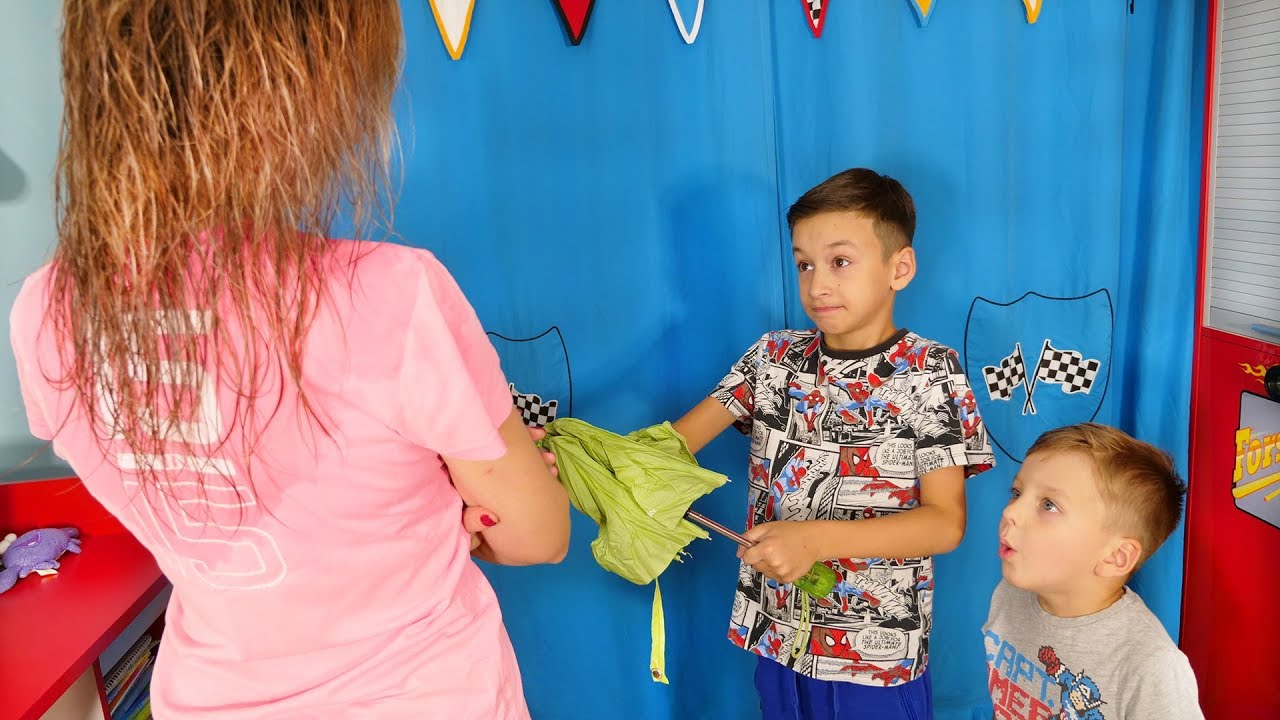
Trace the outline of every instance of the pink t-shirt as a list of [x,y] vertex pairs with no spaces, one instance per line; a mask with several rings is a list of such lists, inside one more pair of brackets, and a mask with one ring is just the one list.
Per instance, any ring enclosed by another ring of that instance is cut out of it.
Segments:
[[[336,240],[331,244],[334,266],[344,268],[358,255],[352,282],[338,278],[308,334],[303,359],[304,387],[323,429],[301,410],[291,383],[272,370],[257,414],[275,413],[252,460],[247,462],[237,434],[218,451],[199,457],[165,455],[173,496],[144,495],[131,468],[140,463],[122,442],[110,443],[104,456],[71,392],[48,381],[60,375],[56,337],[43,319],[50,283],[48,266],[28,277],[12,310],[12,340],[31,429],[71,465],[90,491],[149,548],[174,587],[151,690],[157,718],[270,718],[528,718],[518,669],[493,590],[469,554],[469,537],[461,525],[462,503],[442,464],[441,455],[479,460],[500,457],[506,449],[496,429],[511,410],[511,398],[498,359],[473,310],[445,268],[426,250]],[[216,437],[232,421],[235,392],[211,371],[205,379],[200,412],[193,414],[194,437]]]

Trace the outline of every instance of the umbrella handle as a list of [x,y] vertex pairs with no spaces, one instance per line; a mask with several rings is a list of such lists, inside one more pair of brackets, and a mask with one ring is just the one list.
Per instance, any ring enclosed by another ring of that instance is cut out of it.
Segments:
[[755,544],[740,534],[692,510],[685,512],[685,518],[725,537],[734,541],[744,547],[751,547]]
[[[832,592],[837,580],[836,572],[831,568],[820,561],[815,563],[805,574],[791,583],[817,599],[822,599]],[[692,510],[685,512],[685,518],[734,541],[744,547],[753,547],[753,543],[740,534]]]

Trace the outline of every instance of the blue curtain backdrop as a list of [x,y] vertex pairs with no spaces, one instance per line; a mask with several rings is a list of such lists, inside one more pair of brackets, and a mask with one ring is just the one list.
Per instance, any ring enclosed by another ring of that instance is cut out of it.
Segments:
[[[786,325],[808,327],[796,298],[784,209],[804,190],[846,166],[871,166],[901,179],[917,200],[919,275],[898,301],[898,322],[959,350],[971,366],[1000,359],[1019,333],[1030,363],[1047,337],[1105,362],[1088,402],[1066,405],[1045,389],[1036,390],[1037,417],[989,399],[976,377],[980,405],[1010,454],[969,485],[969,532],[960,550],[939,559],[931,661],[938,718],[989,717],[981,626],[1000,569],[995,554],[998,516],[1033,424],[1096,418],[1168,448],[1185,468],[1195,263],[1202,63],[1197,60],[1206,4],[1119,0],[1046,0],[1038,24],[1028,25],[1018,0],[938,1],[928,27],[920,28],[905,1],[832,3],[821,40],[809,34],[800,2],[707,2],[698,41],[687,47],[662,0],[598,2],[581,46],[569,46],[550,2],[478,2],[463,60],[449,60],[425,1],[405,0],[408,57],[398,112],[406,159],[396,226],[406,242],[433,249],[454,272],[489,330],[517,339],[559,328],[554,347],[528,352],[499,340],[511,377],[529,391],[561,385],[567,351],[576,416],[619,432],[675,417],[698,401],[761,332]],[[647,668],[651,591],[601,571],[589,553],[595,525],[575,512],[573,548],[563,565],[544,568],[486,568],[500,596],[534,718],[736,718],[756,715],[751,657],[724,639],[737,565],[731,543],[700,542],[663,576],[670,686],[651,683]],[[1180,608],[1181,531],[1142,570],[1133,584],[1175,637]],[[700,459],[735,480],[697,504],[703,512],[738,525],[744,513],[745,439],[725,434]]]

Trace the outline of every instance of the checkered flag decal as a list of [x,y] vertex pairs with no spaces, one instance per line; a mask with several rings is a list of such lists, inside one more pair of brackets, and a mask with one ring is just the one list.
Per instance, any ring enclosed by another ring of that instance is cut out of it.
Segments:
[[528,427],[542,428],[556,418],[558,401],[553,399],[544,403],[538,395],[518,392],[513,384],[509,383],[509,387],[514,405],[521,413],[524,422]]
[[1013,354],[1001,360],[998,366],[985,366],[982,370],[990,397],[994,400],[1008,400],[1012,397],[1014,390],[1025,382],[1027,377],[1020,344],[1016,344]]
[[1035,376],[1040,380],[1060,385],[1065,393],[1089,392],[1100,368],[1100,362],[1095,359],[1084,359],[1080,353],[1073,351],[1056,349],[1046,342]]

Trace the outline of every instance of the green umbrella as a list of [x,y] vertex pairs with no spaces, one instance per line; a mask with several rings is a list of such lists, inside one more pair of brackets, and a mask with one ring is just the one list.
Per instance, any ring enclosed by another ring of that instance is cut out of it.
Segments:
[[655,681],[666,683],[663,657],[665,634],[658,576],[683,553],[684,547],[697,538],[708,539],[707,533],[683,518],[693,501],[725,483],[727,476],[699,467],[683,438],[666,422],[621,436],[573,418],[564,418],[548,423],[542,446],[556,454],[560,480],[565,486],[573,505],[600,525],[599,535],[592,543],[592,553],[602,567],[637,584],[655,583],[652,629],[651,672]]

